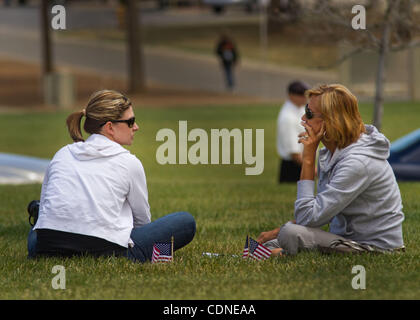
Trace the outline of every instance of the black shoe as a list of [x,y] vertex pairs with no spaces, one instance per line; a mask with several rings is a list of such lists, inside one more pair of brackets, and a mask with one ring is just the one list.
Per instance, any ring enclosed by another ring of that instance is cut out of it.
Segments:
[[[39,203],[41,203],[37,200],[34,200],[30,202],[27,208],[27,210],[29,214],[29,224],[33,227],[36,223],[38,218],[39,208]],[[31,222],[31,218],[33,218],[33,223]]]

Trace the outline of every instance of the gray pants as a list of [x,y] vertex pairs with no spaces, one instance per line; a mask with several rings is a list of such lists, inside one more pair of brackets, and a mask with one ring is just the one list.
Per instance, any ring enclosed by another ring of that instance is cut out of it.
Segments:
[[271,240],[263,244],[270,249],[279,248],[283,248],[288,254],[293,255],[297,254],[301,250],[305,250],[317,249],[326,252],[340,252],[344,253],[353,252],[364,252],[377,251],[372,246],[364,245],[358,243],[344,238],[338,235],[315,228],[306,227],[289,222],[282,226],[278,234],[277,239]]

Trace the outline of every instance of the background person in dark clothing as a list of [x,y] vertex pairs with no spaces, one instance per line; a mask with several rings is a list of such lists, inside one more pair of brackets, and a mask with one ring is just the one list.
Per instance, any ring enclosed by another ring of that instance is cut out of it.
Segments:
[[226,82],[226,86],[228,90],[232,90],[235,85],[234,74],[233,69],[238,60],[238,51],[234,43],[227,35],[223,34],[220,38],[217,44],[216,49],[216,53],[220,60],[225,74]]

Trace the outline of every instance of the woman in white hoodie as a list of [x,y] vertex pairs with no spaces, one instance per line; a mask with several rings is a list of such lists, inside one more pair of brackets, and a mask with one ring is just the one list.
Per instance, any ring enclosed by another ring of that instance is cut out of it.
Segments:
[[[310,102],[306,106],[302,122],[305,131],[296,138],[304,147],[301,175],[297,185],[297,198],[295,205],[294,220],[276,229],[261,233],[257,241],[273,249],[275,254],[287,253],[294,254],[303,249],[320,249],[328,251],[332,250],[342,252],[391,251],[404,248],[402,233],[402,223],[404,219],[400,191],[391,167],[388,162],[390,141],[374,127],[364,124],[359,113],[357,99],[348,89],[340,84],[318,86],[306,92]],[[319,179],[316,194],[314,188],[316,150],[322,140],[325,147],[320,150],[318,162]],[[329,233],[320,228],[329,224]]]
[[[195,220],[189,213],[183,212],[173,213],[151,222],[151,217],[145,173],[142,164],[139,159],[122,146],[132,144],[135,133],[138,129],[130,100],[118,92],[107,90],[103,90],[93,94],[86,108],[67,117],[68,131],[75,142],[61,148],[52,159],[46,172],[42,188],[37,221],[28,238],[29,257],[43,256],[70,256],[84,254],[99,256],[107,255],[126,256],[133,260],[143,262],[151,260],[153,245],[157,242],[170,242],[174,239],[174,251],[190,243],[195,234]],[[81,130],[82,117],[86,117],[83,129],[91,135],[84,141]],[[38,212],[29,212],[36,216]]]

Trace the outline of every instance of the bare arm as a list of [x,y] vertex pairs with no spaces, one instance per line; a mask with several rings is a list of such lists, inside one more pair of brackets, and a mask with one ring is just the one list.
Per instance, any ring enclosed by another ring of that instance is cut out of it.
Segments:
[[277,238],[277,236],[280,230],[280,227],[273,230],[265,232],[263,232],[258,236],[257,241],[258,243],[262,244],[266,242]]
[[301,123],[305,128],[306,132],[299,134],[299,138],[298,142],[304,144],[304,150],[302,156],[302,168],[301,173],[300,180],[314,180],[316,173],[315,163],[316,157],[316,152],[319,144],[323,136],[324,132],[324,127],[316,134],[311,127],[304,122]]

